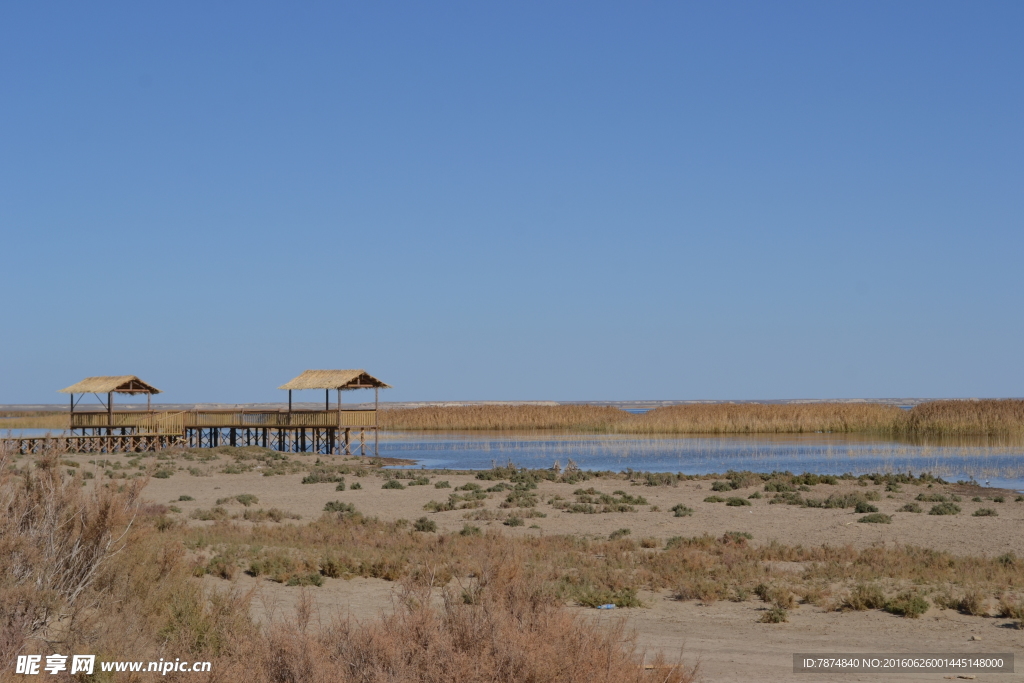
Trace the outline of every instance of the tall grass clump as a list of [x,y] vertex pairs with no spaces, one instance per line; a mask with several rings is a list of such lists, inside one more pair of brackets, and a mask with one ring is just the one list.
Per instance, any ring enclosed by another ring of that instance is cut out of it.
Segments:
[[62,622],[65,628],[72,628],[83,611],[89,606],[90,588],[113,553],[124,547],[135,514],[142,485],[138,480],[116,488],[112,484],[85,492],[80,477],[66,475],[61,468],[58,456],[47,456],[17,472],[12,469],[7,457],[0,455],[0,612],[0,666],[8,666],[31,638],[45,636],[53,623]]

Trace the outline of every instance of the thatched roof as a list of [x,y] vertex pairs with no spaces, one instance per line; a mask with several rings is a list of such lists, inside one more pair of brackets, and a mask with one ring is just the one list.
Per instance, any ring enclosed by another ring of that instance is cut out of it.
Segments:
[[334,389],[349,390],[369,388],[392,388],[380,380],[373,377],[360,368],[351,370],[307,370],[278,389],[287,390],[320,389]]
[[162,393],[158,389],[144,382],[137,377],[132,375],[124,376],[103,376],[89,377],[69,387],[59,390],[59,393],[108,393],[135,394],[139,393],[148,394]]

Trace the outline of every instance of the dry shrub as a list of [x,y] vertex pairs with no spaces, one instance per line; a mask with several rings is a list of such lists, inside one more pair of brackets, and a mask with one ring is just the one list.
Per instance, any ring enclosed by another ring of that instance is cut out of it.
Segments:
[[81,478],[63,475],[57,455],[44,457],[17,474],[10,469],[7,457],[0,456],[0,618],[0,667],[13,666],[13,657],[25,647],[28,639],[47,635],[50,626],[62,620],[66,628],[73,628],[87,601],[83,599],[109,556],[124,546],[125,536],[136,513],[138,495],[142,485],[137,481],[121,487],[110,485],[96,488],[90,493],[83,492]]
[[458,590],[441,590],[441,604],[435,607],[429,582],[407,584],[399,610],[375,623],[358,623],[350,619],[336,621],[331,627],[313,634],[308,627],[308,611],[292,622],[271,628],[264,648],[256,652],[255,680],[278,681],[377,683],[397,681],[481,683],[487,682],[652,681],[679,683],[694,680],[694,673],[677,666],[645,672],[632,638],[626,637],[621,620],[607,630],[572,615],[558,605],[554,595],[526,569],[524,560],[511,549],[499,556],[474,558],[481,565],[476,580]]

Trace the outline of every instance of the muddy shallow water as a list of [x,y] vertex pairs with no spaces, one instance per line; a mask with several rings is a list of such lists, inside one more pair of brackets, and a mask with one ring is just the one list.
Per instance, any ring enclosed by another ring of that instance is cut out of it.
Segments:
[[477,432],[413,433],[382,434],[380,455],[417,460],[415,467],[465,469],[483,469],[512,462],[521,467],[546,468],[557,462],[564,467],[570,458],[583,469],[622,471],[626,469],[693,474],[719,473],[731,470],[811,472],[821,474],[889,472],[928,472],[951,481],[972,479],[995,486],[1024,490],[1024,439],[980,437],[907,441],[861,435],[827,434],[727,436],[647,436]]

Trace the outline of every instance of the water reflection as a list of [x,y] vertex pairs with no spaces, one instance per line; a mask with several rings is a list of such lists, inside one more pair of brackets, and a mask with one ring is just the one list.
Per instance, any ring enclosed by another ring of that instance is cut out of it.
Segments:
[[1024,437],[975,437],[892,439],[865,435],[827,434],[729,436],[644,436],[560,434],[528,432],[459,432],[455,433],[395,433],[383,435],[380,454],[417,460],[417,467],[465,469],[483,469],[510,461],[520,466],[535,468],[550,467],[558,460],[563,466],[570,457],[585,469],[620,471],[626,469],[697,474],[733,470],[813,472],[823,474],[886,472],[928,472],[953,481],[972,478],[996,486],[1024,489]]

